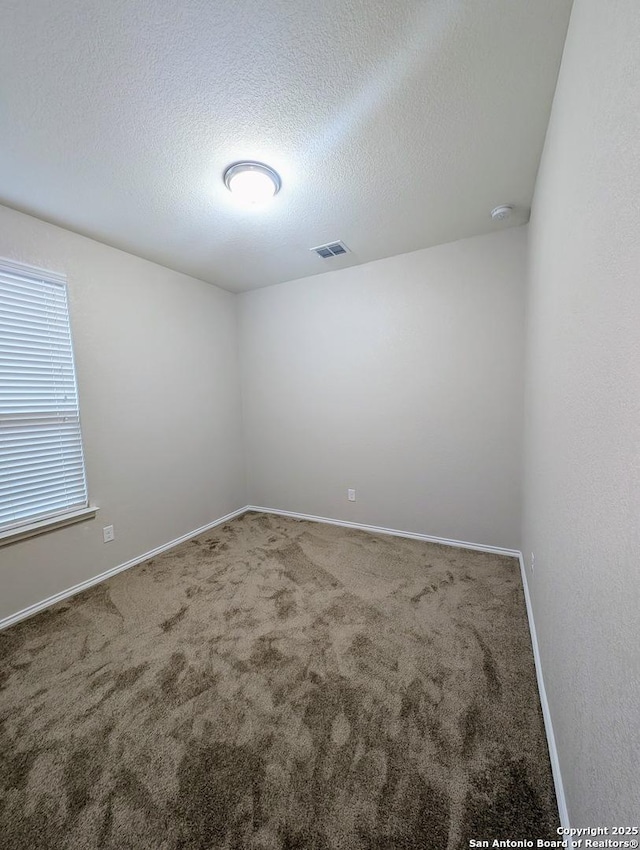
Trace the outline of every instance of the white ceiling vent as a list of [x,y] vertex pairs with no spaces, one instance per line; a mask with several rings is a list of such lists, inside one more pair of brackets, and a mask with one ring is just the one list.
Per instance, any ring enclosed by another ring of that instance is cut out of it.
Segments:
[[348,253],[350,251],[343,242],[338,241],[315,247],[310,250],[318,254],[321,258],[326,259]]

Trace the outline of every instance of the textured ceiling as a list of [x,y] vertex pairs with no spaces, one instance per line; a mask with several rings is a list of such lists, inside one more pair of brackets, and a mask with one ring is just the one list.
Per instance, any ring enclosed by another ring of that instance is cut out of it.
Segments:
[[[511,223],[526,221],[570,11],[570,0],[243,0],[4,0],[0,38],[0,201],[231,290],[249,289],[491,231],[490,208],[506,201],[521,208]],[[243,157],[265,161],[281,172],[283,189],[267,208],[247,211],[237,207],[220,179],[225,166]],[[308,251],[313,245],[342,238],[354,253],[325,261]]]

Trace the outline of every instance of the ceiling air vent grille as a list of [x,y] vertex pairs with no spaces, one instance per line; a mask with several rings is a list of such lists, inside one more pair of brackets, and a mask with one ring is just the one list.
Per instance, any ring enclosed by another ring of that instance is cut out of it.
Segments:
[[342,255],[348,253],[349,250],[345,244],[340,241],[330,243],[309,249],[314,252],[324,259]]

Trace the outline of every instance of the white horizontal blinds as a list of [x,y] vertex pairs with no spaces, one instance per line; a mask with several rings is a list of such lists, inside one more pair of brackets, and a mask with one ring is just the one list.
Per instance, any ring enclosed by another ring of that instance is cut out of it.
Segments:
[[77,394],[65,282],[19,271],[0,262],[0,531],[88,506]]

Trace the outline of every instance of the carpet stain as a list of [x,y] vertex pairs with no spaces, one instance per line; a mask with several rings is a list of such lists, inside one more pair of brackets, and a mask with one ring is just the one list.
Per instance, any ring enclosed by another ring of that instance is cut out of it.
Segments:
[[553,839],[558,820],[518,565],[510,558],[250,512],[0,633],[0,832],[4,846],[23,850],[451,850],[467,849],[470,838]]

